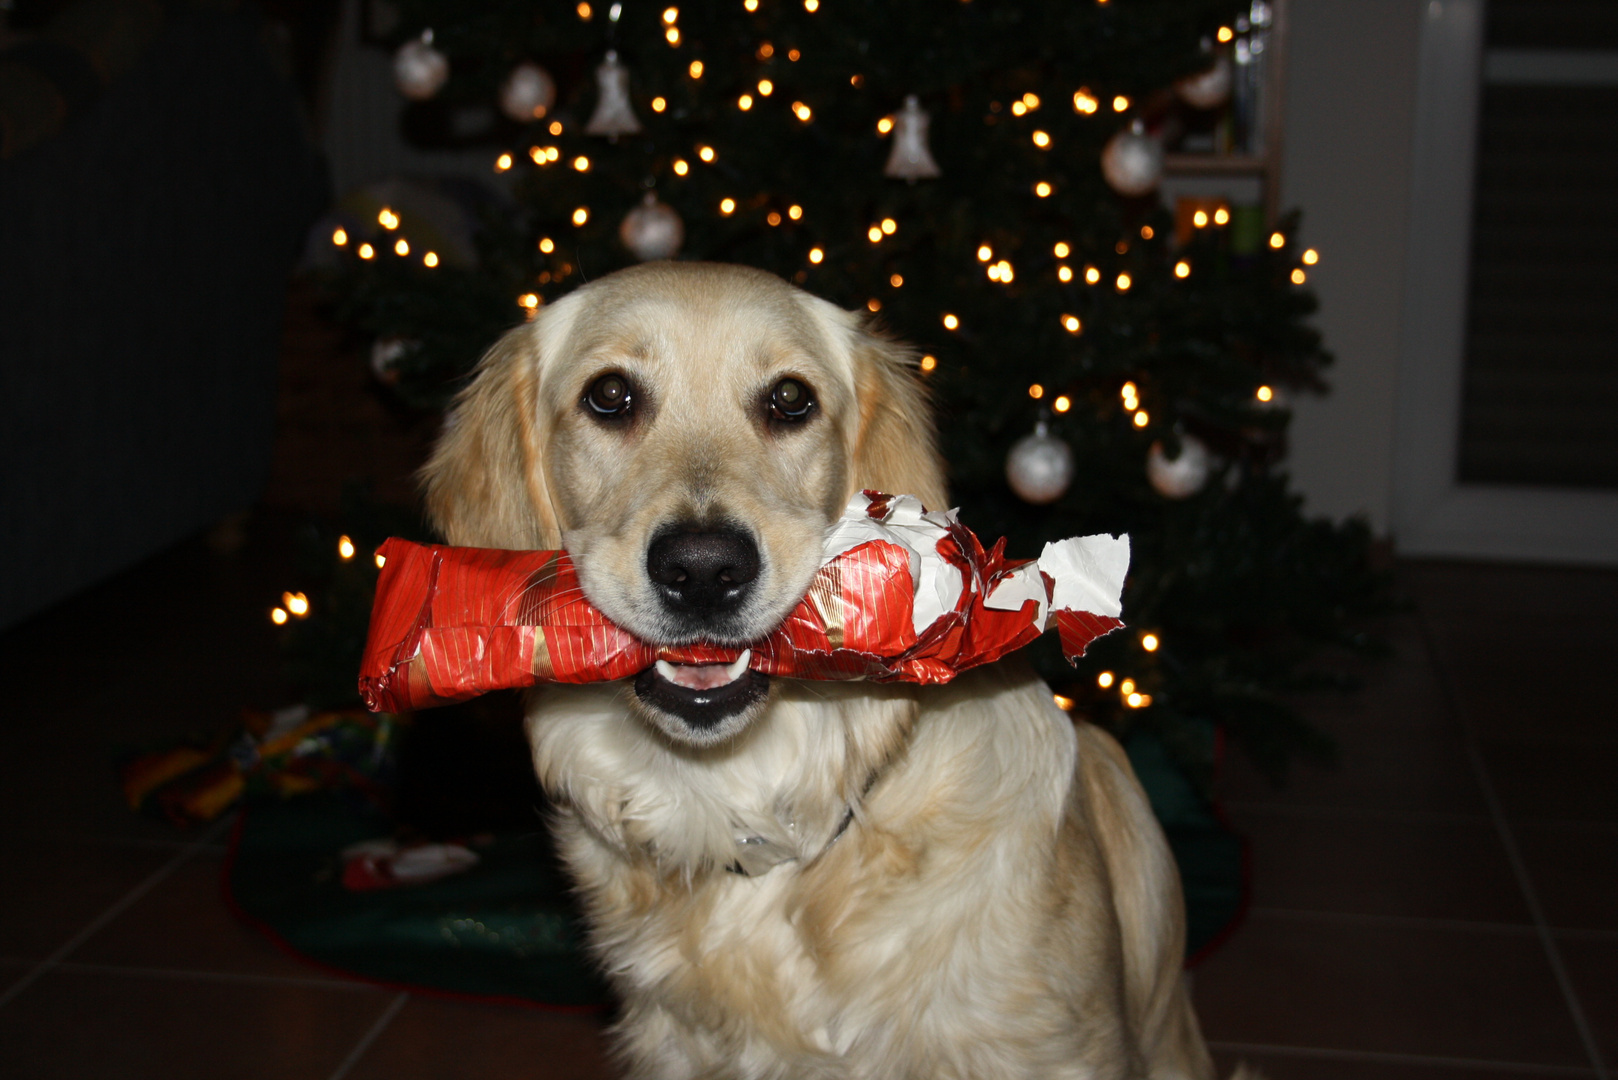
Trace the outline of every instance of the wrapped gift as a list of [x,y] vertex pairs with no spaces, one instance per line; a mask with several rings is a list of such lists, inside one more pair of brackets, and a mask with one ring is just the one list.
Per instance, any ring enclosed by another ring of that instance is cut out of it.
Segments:
[[803,679],[944,683],[972,667],[999,659],[1055,626],[1068,659],[1077,660],[1091,640],[1122,626],[1120,596],[1129,561],[1128,537],[1087,536],[1049,544],[1037,560],[1007,560],[1000,540],[989,550],[949,512],[927,512],[914,497],[865,492],[855,496],[826,536],[823,561],[804,598],[771,635],[748,645],[653,646],[613,623],[584,598],[573,562],[564,551],[508,551],[416,544],[391,538],[377,551],[383,562],[359,684],[370,709],[395,712],[467,699],[497,689],[526,687],[549,682],[582,683],[630,678],[661,660],[686,664],[733,664],[746,654],[748,667],[769,675]]

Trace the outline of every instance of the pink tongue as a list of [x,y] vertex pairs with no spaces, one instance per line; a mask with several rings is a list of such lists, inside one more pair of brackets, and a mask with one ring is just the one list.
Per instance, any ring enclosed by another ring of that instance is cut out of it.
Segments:
[[697,665],[672,663],[675,683],[693,690],[704,690],[726,685],[733,681],[727,671],[727,665],[719,664],[711,664]]

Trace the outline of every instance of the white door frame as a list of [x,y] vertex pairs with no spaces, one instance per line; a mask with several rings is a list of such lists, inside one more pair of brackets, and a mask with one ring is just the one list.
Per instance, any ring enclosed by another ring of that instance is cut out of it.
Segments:
[[1605,565],[1618,565],[1618,491],[1457,483],[1476,130],[1481,86],[1485,0],[1427,0],[1420,45],[1412,190],[1394,460],[1392,532],[1401,554]]

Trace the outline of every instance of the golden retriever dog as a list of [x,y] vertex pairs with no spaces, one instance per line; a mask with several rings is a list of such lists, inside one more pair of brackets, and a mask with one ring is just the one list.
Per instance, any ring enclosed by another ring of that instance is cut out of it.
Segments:
[[[629,1075],[638,1078],[1207,1078],[1213,1071],[1182,978],[1183,916],[1177,873],[1161,832],[1120,748],[1106,733],[1066,715],[1023,662],[977,668],[944,687],[777,680],[746,668],[746,653],[735,665],[658,664],[624,683],[546,687],[532,694],[526,718],[537,772],[557,807],[553,827],[586,909],[594,948],[623,1005],[614,1036]],[[847,312],[756,270],[712,264],[652,263],[603,277],[546,307],[491,348],[454,410],[425,474],[430,513],[451,543],[512,549],[567,549],[589,601],[649,644],[713,641],[742,647],[768,634],[799,603],[820,563],[824,531],[861,488],[916,495],[931,508],[947,506],[929,411],[908,350],[870,331],[862,314]]]

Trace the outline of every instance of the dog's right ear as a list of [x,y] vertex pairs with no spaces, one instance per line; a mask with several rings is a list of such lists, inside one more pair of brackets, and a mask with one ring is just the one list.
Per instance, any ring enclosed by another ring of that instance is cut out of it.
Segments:
[[448,542],[456,545],[508,549],[547,550],[560,547],[560,532],[548,492],[542,461],[544,441],[537,391],[541,360],[539,319],[508,331],[480,360],[472,382],[457,398],[429,461],[422,471],[429,517]]

